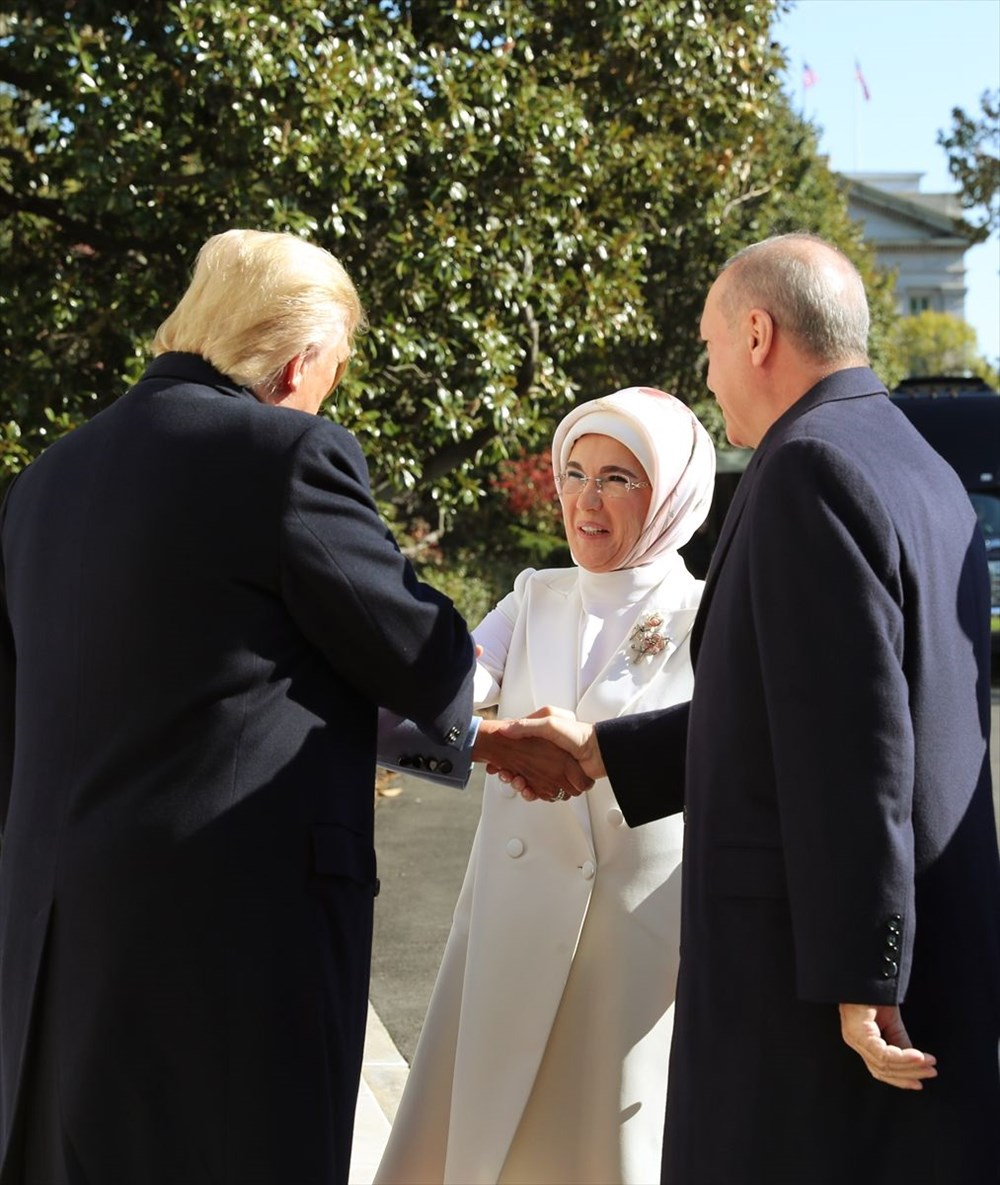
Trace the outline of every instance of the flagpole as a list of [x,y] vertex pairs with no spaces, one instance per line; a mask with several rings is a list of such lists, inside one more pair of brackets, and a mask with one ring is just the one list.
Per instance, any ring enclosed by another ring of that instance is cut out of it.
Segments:
[[[859,101],[857,89],[855,91],[854,107],[855,113],[855,172],[861,172],[861,105]],[[855,78],[861,93],[861,98],[866,104],[870,99],[870,94],[867,82],[863,74],[859,61],[855,57]]]

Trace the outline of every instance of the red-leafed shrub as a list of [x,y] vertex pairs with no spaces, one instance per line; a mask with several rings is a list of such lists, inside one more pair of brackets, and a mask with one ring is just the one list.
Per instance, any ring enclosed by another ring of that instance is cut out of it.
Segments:
[[551,452],[548,448],[543,452],[501,462],[498,468],[498,475],[492,479],[491,486],[503,499],[509,512],[518,518],[525,527],[544,534],[561,534],[563,529],[560,507],[555,488]]

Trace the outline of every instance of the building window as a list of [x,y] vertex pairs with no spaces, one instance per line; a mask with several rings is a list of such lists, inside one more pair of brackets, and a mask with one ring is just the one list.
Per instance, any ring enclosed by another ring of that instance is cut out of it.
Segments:
[[919,292],[910,291],[907,295],[908,311],[909,315],[916,315],[922,312],[930,310],[940,311],[941,301],[939,293]]

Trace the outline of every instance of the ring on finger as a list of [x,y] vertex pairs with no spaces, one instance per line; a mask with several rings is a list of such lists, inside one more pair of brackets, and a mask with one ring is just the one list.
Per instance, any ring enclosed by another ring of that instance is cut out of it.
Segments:
[[560,787],[557,793],[554,797],[554,801],[561,801],[565,800],[567,796],[564,788]]

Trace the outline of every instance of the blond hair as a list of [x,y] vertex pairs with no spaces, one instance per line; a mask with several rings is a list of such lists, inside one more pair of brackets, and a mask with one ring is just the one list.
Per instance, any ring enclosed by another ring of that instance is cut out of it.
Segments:
[[299,354],[326,346],[341,336],[349,352],[356,335],[366,327],[364,309],[346,270],[331,253],[292,234],[235,229],[211,237],[199,251],[191,282],[177,306],[157,330],[152,346],[155,356],[172,350],[197,354],[241,385],[256,390],[274,385],[286,364]]

